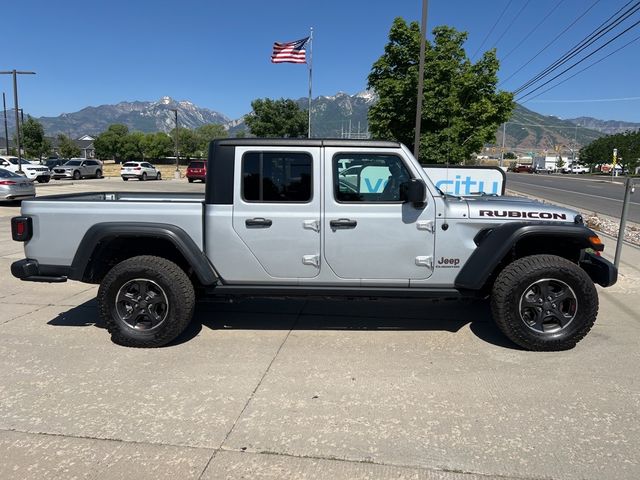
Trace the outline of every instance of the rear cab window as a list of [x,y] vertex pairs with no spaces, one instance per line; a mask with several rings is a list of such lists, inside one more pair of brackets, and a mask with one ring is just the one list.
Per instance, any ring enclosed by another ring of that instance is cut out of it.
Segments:
[[312,155],[302,152],[264,152],[257,151],[245,153],[242,158],[242,198],[247,202],[274,202],[307,203],[312,200]]

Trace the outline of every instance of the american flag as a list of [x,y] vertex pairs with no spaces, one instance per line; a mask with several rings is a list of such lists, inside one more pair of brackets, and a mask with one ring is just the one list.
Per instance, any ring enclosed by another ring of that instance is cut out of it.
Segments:
[[273,52],[271,58],[271,63],[306,63],[306,52],[304,48],[305,45],[309,39],[309,37],[296,41],[283,43],[275,42],[273,46]]

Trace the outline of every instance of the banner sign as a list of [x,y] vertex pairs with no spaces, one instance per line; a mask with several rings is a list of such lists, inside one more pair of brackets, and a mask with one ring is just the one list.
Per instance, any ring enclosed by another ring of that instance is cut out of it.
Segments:
[[506,183],[506,175],[503,169],[499,167],[469,166],[426,165],[424,169],[431,180],[439,189],[446,193],[459,196],[464,196],[482,193],[496,195],[504,195]]

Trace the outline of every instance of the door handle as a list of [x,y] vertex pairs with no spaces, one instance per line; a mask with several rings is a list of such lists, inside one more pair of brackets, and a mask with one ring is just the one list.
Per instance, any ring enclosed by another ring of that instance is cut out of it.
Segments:
[[250,219],[247,219],[245,222],[246,227],[249,228],[268,228],[272,226],[272,221],[273,220],[260,217],[256,218]]
[[357,222],[358,221],[345,218],[340,218],[342,219],[332,220],[330,222],[330,227],[333,229],[351,229],[356,227],[357,226]]

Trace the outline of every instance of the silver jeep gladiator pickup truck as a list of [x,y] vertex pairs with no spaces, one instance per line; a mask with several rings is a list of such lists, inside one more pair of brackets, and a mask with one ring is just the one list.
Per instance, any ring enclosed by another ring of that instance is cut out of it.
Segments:
[[68,279],[99,285],[98,298],[100,313],[115,343],[136,347],[158,347],[173,341],[191,321],[196,295],[231,296],[320,296],[421,298],[469,296],[490,299],[496,325],[515,343],[529,350],[561,350],[571,348],[586,335],[596,320],[599,299],[594,282],[604,287],[614,284],[618,273],[612,264],[599,256],[604,244],[575,211],[523,199],[482,195],[461,198],[444,193],[436,188],[408,149],[400,143],[377,141],[229,139],[210,143],[205,198],[195,194],[122,193],[92,193],[38,198],[23,202],[20,216],[12,219],[12,238],[24,242],[26,258],[11,265],[13,276],[27,281],[62,282]]

